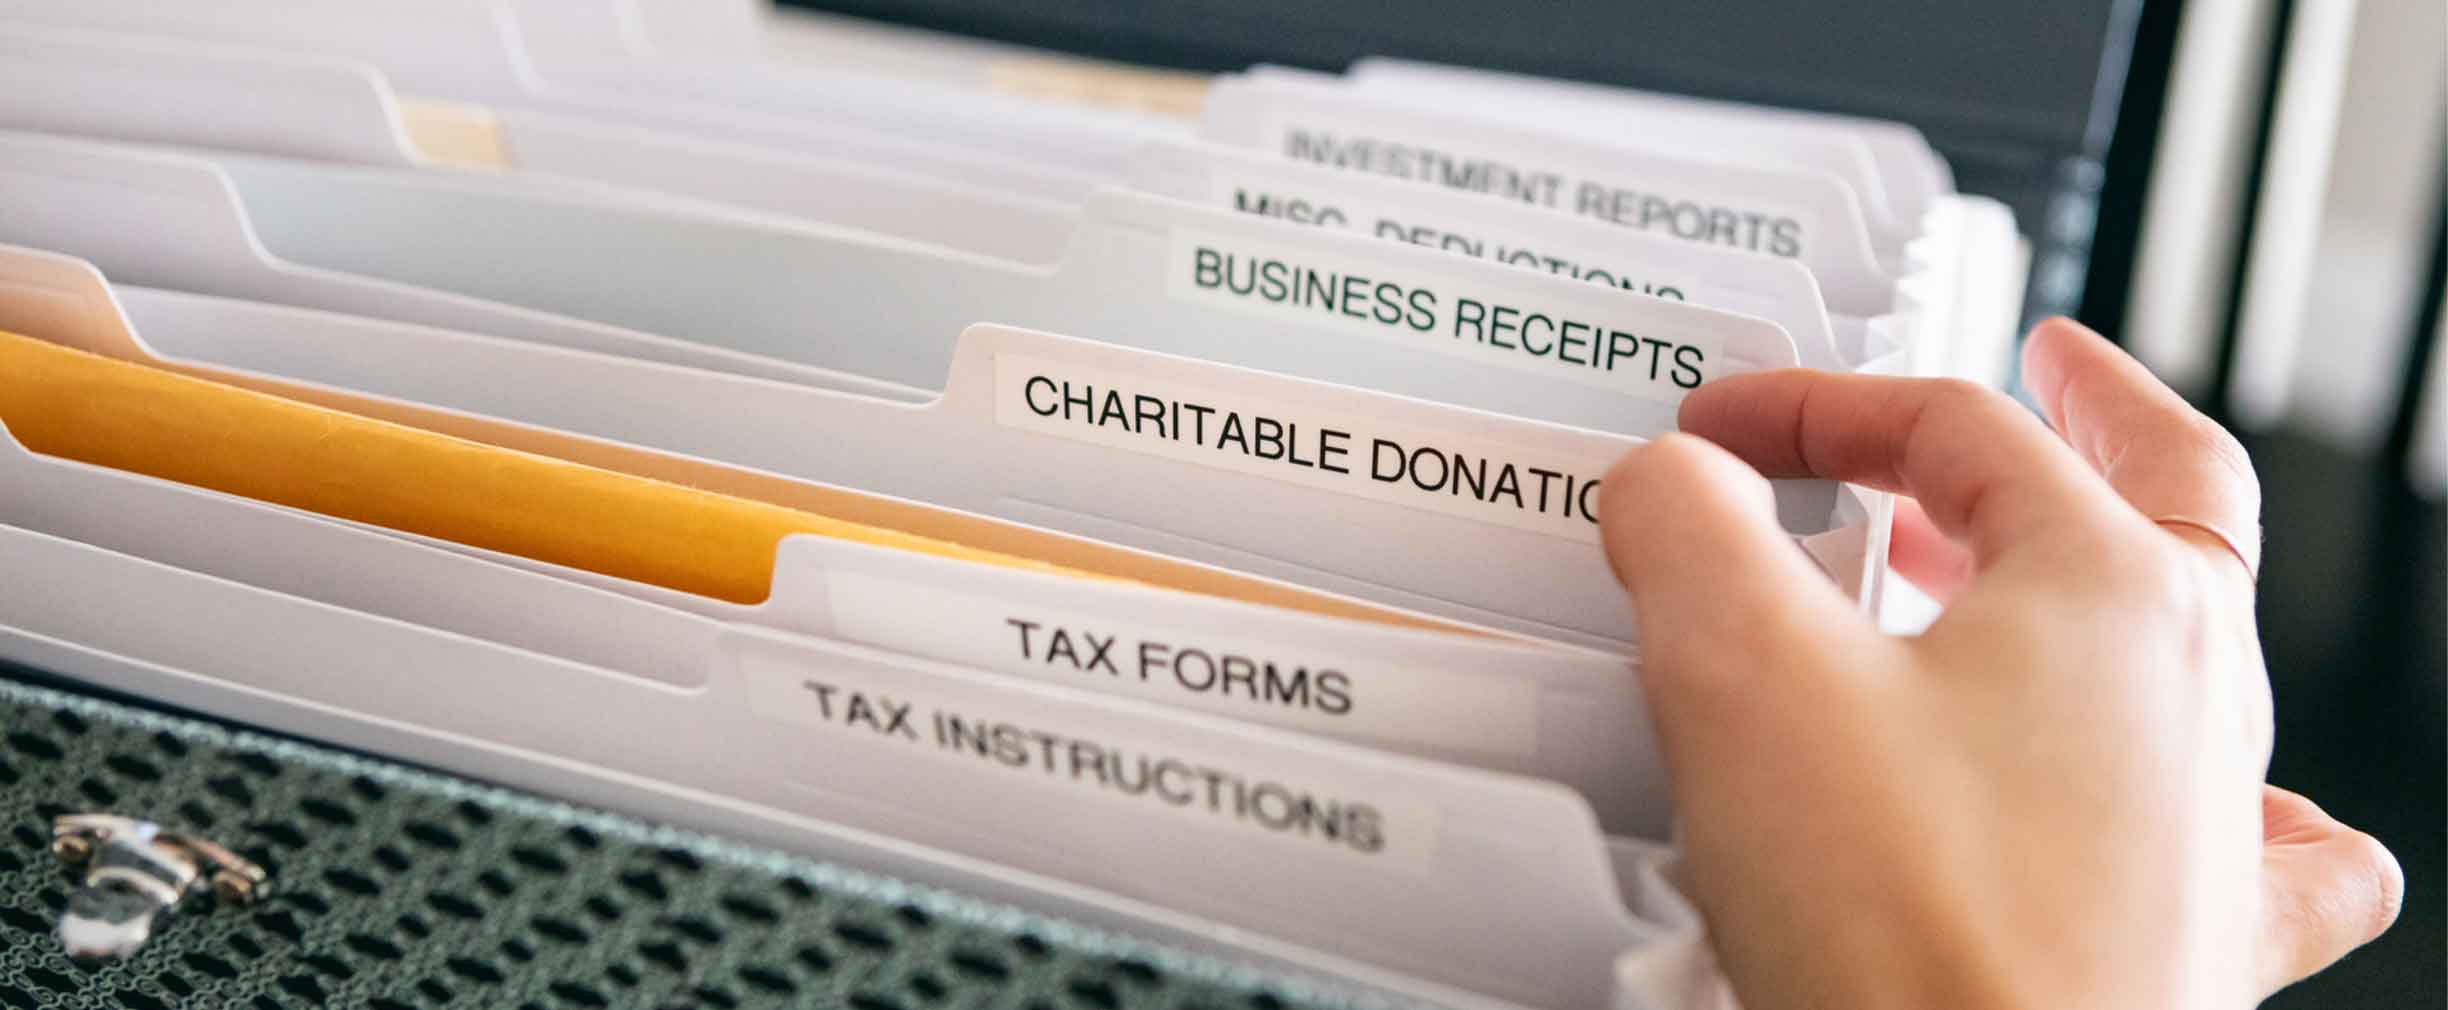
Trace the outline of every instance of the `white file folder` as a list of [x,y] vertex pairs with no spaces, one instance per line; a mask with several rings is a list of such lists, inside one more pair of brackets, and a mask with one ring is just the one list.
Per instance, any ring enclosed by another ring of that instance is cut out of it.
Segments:
[[1389,58],[1355,60],[1344,76],[1349,85],[1365,93],[1445,108],[1502,109],[1547,120],[1554,128],[1603,137],[1624,134],[1663,121],[1688,129],[1725,130],[1743,129],[1789,139],[1800,150],[1818,150],[1833,141],[1848,141],[1866,150],[1873,172],[1855,183],[1867,201],[1881,194],[1899,221],[1915,221],[1944,197],[1956,193],[1951,170],[1918,129],[1899,122],[1704,99],[1620,87]]
[[12,0],[0,6],[0,17],[23,24],[183,39],[320,54],[368,62],[417,95],[450,100],[578,112],[654,126],[693,122],[708,110],[728,110],[749,130],[761,119],[864,128],[913,139],[959,137],[970,150],[998,150],[1048,169],[1101,170],[1142,139],[1186,133],[1186,126],[1155,117],[1045,105],[1006,96],[982,95],[871,75],[771,68],[723,68],[658,60],[634,51],[619,0],[368,0],[342,5],[298,5],[272,0],[234,0],[207,8],[123,0]]
[[[1639,693],[1636,624],[1595,540],[1601,477],[1705,380],[1790,365],[2002,380],[2028,252],[2002,205],[1954,193],[1946,166],[1910,127],[1398,61],[1362,60],[1340,76],[1261,66],[1206,86],[1194,119],[1038,100],[880,69],[763,64],[753,2],[668,0],[0,1],[0,243],[0,279],[0,329],[507,446],[1005,553],[1013,568],[800,533],[779,541],[765,599],[739,603],[42,455],[0,432],[0,572],[41,592],[0,592],[0,655],[90,686],[944,886],[1407,1005],[1732,1010],[1672,861],[1663,772]],[[1781,524],[1864,610],[1892,618],[1885,561],[1893,498],[1824,481],[1772,481]]]
[[[262,51],[67,31],[0,28],[0,128],[397,168],[425,167],[450,157],[429,156],[420,144],[437,114],[446,124],[471,123],[467,110],[401,105],[381,77],[364,65]],[[1761,317],[1786,328],[1814,368],[1856,368],[1884,347],[1874,348],[1862,322],[1845,316],[1842,350],[1814,283],[1798,263],[1619,231],[1561,214],[1542,213],[1336,171],[1236,148],[1156,140],[1132,154],[1130,167],[1119,179],[1135,189],[1470,254]],[[479,152],[462,163],[642,187],[1021,261],[1053,263],[1061,257],[1077,208],[1022,194],[929,178],[895,150],[822,158],[526,109],[480,110],[471,129],[454,130],[446,141]]]
[[1082,210],[1069,253],[1052,267],[1007,263],[842,230],[505,179],[357,168],[216,154],[168,153],[28,135],[0,136],[0,239],[75,254],[133,282],[243,296],[253,292],[215,277],[281,271],[288,260],[675,336],[730,356],[923,389],[939,382],[950,361],[950,336],[974,321],[1003,321],[1530,417],[1634,434],[1671,431],[1675,406],[1689,389],[1716,376],[1796,364],[1791,338],[1767,321],[1454,257],[1116,190],[1103,191]]
[[[1111,558],[1096,570],[1120,578],[1098,581],[809,537],[786,541],[776,559],[770,596],[748,606],[488,553],[488,557],[707,617],[796,631],[989,670],[1561,781],[1583,792],[1612,830],[1663,837],[1663,780],[1628,664],[1619,656],[1460,627],[1404,626],[1312,614],[1120,580],[1162,573]],[[628,626],[629,620],[418,575],[418,551],[397,542],[342,539],[294,513],[156,482],[105,479],[108,471],[68,470],[48,481],[25,479],[0,496],[0,514],[23,526],[37,515],[86,543],[146,544],[148,556],[423,624],[624,668],[665,669],[673,664],[658,651],[602,641],[586,628]],[[276,358],[291,373],[318,374],[315,347],[407,328],[132,287],[111,291],[85,263],[0,246],[0,327],[124,361],[205,364],[164,354],[119,312],[124,301],[149,333],[208,346],[216,334],[235,334],[252,345],[236,362]],[[970,531],[956,542],[1032,558],[1059,557],[1023,530]],[[232,543],[277,545],[278,549],[230,551]]]
[[1669,155],[1407,107],[1329,84],[1272,75],[1221,79],[1212,87],[1198,133],[1202,138],[1360,171],[1395,175],[1589,216],[1662,235],[1799,259],[1812,269],[1832,303],[1854,311],[1871,311],[1890,298],[1906,234],[1873,232],[1849,184],[1831,173],[1766,168],[1731,160]]
[[0,142],[13,152],[0,158],[0,201],[11,208],[0,224],[0,239],[76,254],[120,273],[175,287],[504,335],[545,343],[891,396],[916,397],[920,391],[885,381],[801,365],[620,327],[348,272],[288,262],[267,252],[237,208],[229,182],[204,164],[103,149],[93,144],[22,134]]
[[1634,149],[1725,160],[1781,170],[1828,173],[1843,181],[1855,197],[1871,235],[1900,238],[1911,233],[1924,206],[1914,206],[1909,214],[1896,205],[1866,142],[1849,134],[1770,127],[1755,119],[1694,110],[1649,106],[1610,109],[1615,115],[1598,123],[1564,97],[1498,89],[1413,89],[1360,84],[1361,79],[1263,64],[1245,71],[1248,78],[1261,82],[1279,81],[1330,86],[1409,108],[1495,125],[1529,125],[1564,136],[1596,140]]
[[0,128],[378,166],[507,168],[706,198],[857,227],[912,229],[945,219],[968,226],[948,233],[985,239],[985,253],[1051,259],[1055,248],[1006,249],[992,244],[995,236],[1059,234],[1059,225],[1005,224],[997,216],[1060,213],[1051,197],[1074,201],[1095,185],[1093,176],[1046,172],[964,151],[870,132],[808,129],[802,139],[826,152],[820,156],[561,112],[403,99],[371,65],[317,55],[138,36],[0,24]]
[[[0,126],[396,167],[424,164],[417,141],[439,122],[450,139],[476,136],[489,164],[698,197],[1028,262],[1058,260],[1074,220],[1061,204],[1084,200],[1098,180],[1086,173],[1049,186],[1009,159],[974,164],[845,135],[824,141],[825,157],[525,108],[473,109],[399,103],[369,67],[315,56],[23,27],[0,30],[0,83]],[[1501,201],[1483,200],[1214,144],[1158,139],[1133,150],[1116,180],[1175,197],[1471,252],[1478,256],[1759,315],[1786,328],[1815,367],[1852,367],[1861,357],[1830,357],[1818,332],[1832,322],[1844,347],[1936,345],[1950,359],[1960,348],[1972,375],[1988,379],[1997,324],[1918,311],[1923,274],[1970,258],[1985,277],[1999,254],[1927,218],[1897,288],[1823,321],[1795,290],[1794,273],[1765,265],[1774,257],[1650,235]],[[1847,312],[1893,317],[1866,334]],[[1778,134],[1798,132],[1787,116],[1770,119]],[[1552,96],[1524,95],[1532,108],[1558,104]]]
[[[1618,969],[1705,962],[1697,915],[1655,876],[1664,857],[1657,847],[1603,839],[1581,799],[1553,784],[1410,759],[1228,720],[1032,683],[756,627],[694,620],[696,653],[675,684],[296,597],[11,525],[0,525],[0,564],[46,591],[0,595],[0,654],[104,688],[577,800],[792,849],[1223,953],[1383,988],[1412,998],[1548,1006],[1656,1005],[1618,983]],[[228,628],[279,628],[279,634],[227,635]]]
[[[1623,650],[1633,637],[1630,616],[1596,546],[1593,484],[1632,440],[1007,328],[973,327],[938,401],[915,405],[473,336],[326,317],[274,325],[266,314],[205,306],[187,312],[219,325],[190,324],[155,338],[169,358],[284,376],[973,511],[1258,574],[1384,604],[1599,648]],[[1851,593],[1870,595],[1885,536],[1878,500],[1820,481],[1779,481],[1780,512]],[[1062,382],[1113,390],[1135,408],[1139,397],[1206,408],[1206,420],[1184,407],[1194,441],[1176,440],[1153,424],[1097,425],[1057,402]],[[1224,436],[1229,411],[1243,434]]]

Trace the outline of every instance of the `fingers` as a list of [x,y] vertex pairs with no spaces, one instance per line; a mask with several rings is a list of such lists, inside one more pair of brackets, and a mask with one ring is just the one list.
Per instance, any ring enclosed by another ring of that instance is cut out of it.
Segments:
[[2334,820],[2304,797],[2273,786],[2263,787],[2264,848],[2263,863],[2264,908],[2259,963],[2263,993],[2273,992],[2311,975],[2380,935],[2395,921],[2403,901],[2404,873],[2392,854],[2374,838]]
[[1985,567],[2016,544],[2063,548],[2066,534],[2089,534],[2102,520],[2127,514],[2099,478],[2032,414],[1998,392],[1957,380],[1905,379],[1788,370],[1731,377],[1706,384],[1685,397],[1680,428],[1718,443],[1770,476],[1815,476],[1853,482],[1905,493],[1915,498],[1939,531],[1968,543],[1977,566]]
[[1915,501],[1907,496],[1896,500],[1889,551],[1890,563],[1896,572],[1941,604],[1948,602],[1969,582],[1973,569],[1971,556],[1964,548],[1940,531]]
[[[2023,379],[2052,426],[2135,510],[2147,517],[2179,516],[2209,523],[2233,535],[2248,572],[2259,570],[2259,487],[2248,457],[2233,437],[2161,383],[2139,363],[2095,333],[2069,320],[2055,318],[2038,325],[2024,347]],[[2177,529],[2170,531],[2224,557],[2229,548],[2208,533]]]
[[1725,807],[1755,801],[1762,791],[1744,786],[1743,775],[1761,767],[1755,756],[1806,737],[1822,726],[1830,693],[1850,686],[1811,672],[1833,668],[1825,658],[1842,655],[1868,669],[1884,668],[1873,659],[1895,644],[1881,635],[1777,524],[1771,489],[1757,473],[1715,446],[1688,436],[1669,435],[1629,453],[1611,469],[1601,485],[1600,524],[1607,558],[1628,591],[1638,624],[1641,686],[1672,784],[1678,815],[1695,824],[1722,825],[1743,822]]
[[1599,520],[1608,560],[1631,596],[1638,621],[1645,678],[1674,688],[1689,683],[1748,679],[1798,666],[1793,658],[1845,647],[1849,636],[1877,637],[1850,602],[1777,524],[1770,486],[1751,469],[1718,448],[1688,436],[1670,435],[1628,453],[1603,481]]

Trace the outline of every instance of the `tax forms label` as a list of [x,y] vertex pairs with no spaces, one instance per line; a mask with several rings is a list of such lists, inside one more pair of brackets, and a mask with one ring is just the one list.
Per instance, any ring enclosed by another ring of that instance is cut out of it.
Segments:
[[1538,751],[1538,685],[1531,680],[1444,671],[1410,657],[1379,661],[1351,652],[1274,641],[1264,634],[1225,626],[1192,628],[1123,615],[1054,607],[1023,599],[948,591],[939,586],[837,569],[826,574],[827,594],[837,633],[846,639],[939,660],[1341,738],[1425,745],[1448,751],[1527,759]]

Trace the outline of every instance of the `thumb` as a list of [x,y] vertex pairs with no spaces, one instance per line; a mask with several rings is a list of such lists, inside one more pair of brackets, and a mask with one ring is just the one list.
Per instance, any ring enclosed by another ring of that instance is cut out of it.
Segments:
[[2264,993],[2274,992],[2318,972],[2385,931],[2397,918],[2403,898],[2404,873],[2394,857],[2373,837],[2336,821],[2304,797],[2273,786],[2264,786],[2263,916],[2258,964]]
[[1697,734],[1710,734],[1729,746],[1739,746],[1742,725],[1761,721],[1761,678],[1775,676],[1782,684],[1816,666],[1816,656],[1861,654],[1886,642],[1777,522],[1771,487],[1751,467],[1715,445],[1689,435],[1669,434],[1630,452],[1612,468],[1601,486],[1600,528],[1608,560],[1630,595],[1638,626],[1642,678],[1670,764],[1679,771],[1711,764],[1705,755],[1689,753]]

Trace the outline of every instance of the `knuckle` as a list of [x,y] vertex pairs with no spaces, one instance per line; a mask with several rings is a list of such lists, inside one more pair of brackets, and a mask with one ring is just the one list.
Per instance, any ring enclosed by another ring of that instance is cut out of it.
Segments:
[[2402,911],[2405,887],[2403,870],[2393,854],[2375,837],[2361,831],[2350,831],[2344,842],[2352,868],[2355,908],[2349,913],[2349,923],[2357,927],[2358,942],[2366,942],[2379,936],[2393,925]]
[[2260,495],[2260,487],[2256,469],[2246,448],[2231,432],[2206,416],[2188,410],[2189,417],[2182,429],[2193,458],[2205,460],[2226,473],[2239,492],[2248,495],[2257,512]]
[[1924,408],[1920,420],[1924,424],[1975,426],[1988,429],[2000,423],[2019,423],[2029,419],[2028,411],[2004,393],[1981,383],[1959,378],[1927,379]]
[[2128,453],[2135,448],[2147,449],[2153,459],[2209,468],[2226,487],[2257,512],[2260,499],[2258,474],[2247,449],[2228,429],[2188,405],[2177,403],[2157,413],[2158,417],[2143,431],[2126,434]]
[[1927,380],[1928,395],[1933,404],[1944,411],[1953,412],[1985,411],[1993,408],[2004,398],[2002,394],[1984,385],[1967,379],[1948,377]]

